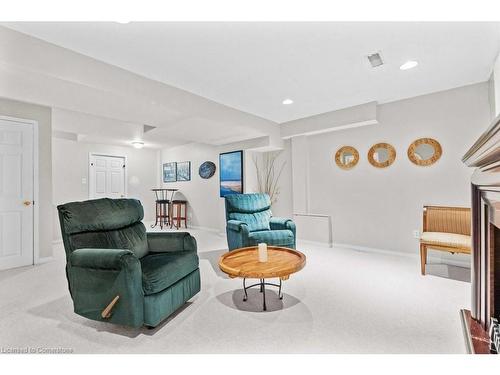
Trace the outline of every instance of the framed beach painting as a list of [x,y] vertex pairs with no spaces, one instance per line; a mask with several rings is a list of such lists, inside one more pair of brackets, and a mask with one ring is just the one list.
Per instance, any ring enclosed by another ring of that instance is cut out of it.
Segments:
[[220,154],[219,157],[220,189],[220,198],[230,194],[239,194],[243,193],[243,151],[235,151]]
[[163,163],[163,182],[167,183],[170,182],[176,182],[177,180],[176,166],[176,162],[171,162],[167,163]]
[[177,162],[177,181],[189,181],[191,180],[191,176],[190,169],[191,164],[190,160],[185,162]]

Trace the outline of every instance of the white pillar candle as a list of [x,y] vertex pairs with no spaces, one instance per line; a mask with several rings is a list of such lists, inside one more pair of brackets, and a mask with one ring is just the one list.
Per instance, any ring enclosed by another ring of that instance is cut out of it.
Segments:
[[265,243],[259,243],[258,246],[258,254],[259,262],[267,262],[268,258],[267,249],[267,244]]

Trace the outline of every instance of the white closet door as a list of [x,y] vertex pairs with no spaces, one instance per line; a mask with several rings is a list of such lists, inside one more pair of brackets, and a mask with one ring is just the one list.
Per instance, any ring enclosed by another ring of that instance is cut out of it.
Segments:
[[33,264],[34,234],[34,210],[33,206],[34,190],[34,149],[33,145],[34,139],[34,125],[24,123],[0,119],[0,270]]
[[125,182],[125,174],[126,162],[124,157],[97,155],[91,155],[90,160],[90,165],[89,174],[90,178],[89,185],[90,193],[89,195],[91,199],[104,198],[122,198],[126,196]]

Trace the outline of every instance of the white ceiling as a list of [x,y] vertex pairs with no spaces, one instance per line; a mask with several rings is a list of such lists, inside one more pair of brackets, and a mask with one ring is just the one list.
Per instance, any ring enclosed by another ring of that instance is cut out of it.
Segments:
[[[89,142],[107,143],[123,145],[142,137],[147,147],[170,147],[191,142],[197,142],[220,146],[258,139],[260,148],[275,149],[281,147],[280,127],[274,122],[235,109],[163,83],[159,82],[28,35],[0,26],[0,96],[51,107],[54,109],[53,128],[57,136]],[[156,128],[142,135],[143,124]]]
[[195,118],[179,121],[172,125],[156,127],[145,133],[143,124],[132,123],[118,120],[60,108],[52,108],[52,124],[54,133],[64,137],[73,135],[80,141],[90,143],[101,143],[125,146],[131,146],[131,142],[136,140],[143,141],[147,148],[158,148],[173,147],[192,142],[209,144],[217,146],[265,136],[266,134],[257,130],[235,125],[233,126],[217,123],[213,123],[203,118]]
[[[387,102],[487,80],[500,46],[500,23],[134,23],[93,23],[4,23],[9,27],[144,76],[194,93],[226,105],[279,123],[372,101]],[[374,70],[367,64],[366,55],[376,51],[380,52],[386,64]],[[408,59],[418,60],[418,68],[406,71],[399,70],[399,66]],[[294,104],[286,106],[281,103],[284,98],[293,98]]]
[[174,147],[191,142],[177,137],[172,137],[173,133],[168,131],[170,129],[155,128],[144,134],[144,125],[140,124],[126,122],[94,115],[58,108],[52,108],[52,126],[54,135],[61,137],[70,136],[75,136],[78,141],[89,143],[97,143],[110,144],[124,146],[131,146],[131,141],[143,141],[147,148],[155,148]]

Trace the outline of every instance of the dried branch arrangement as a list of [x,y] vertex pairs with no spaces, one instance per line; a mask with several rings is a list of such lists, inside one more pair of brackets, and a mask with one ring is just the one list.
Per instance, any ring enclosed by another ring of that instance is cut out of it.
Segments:
[[280,193],[279,180],[286,164],[285,160],[281,163],[277,161],[280,151],[277,152],[269,152],[262,154],[261,160],[259,162],[259,157],[255,155],[253,159],[256,168],[257,180],[259,192],[268,194],[271,200],[271,204],[276,202]]

